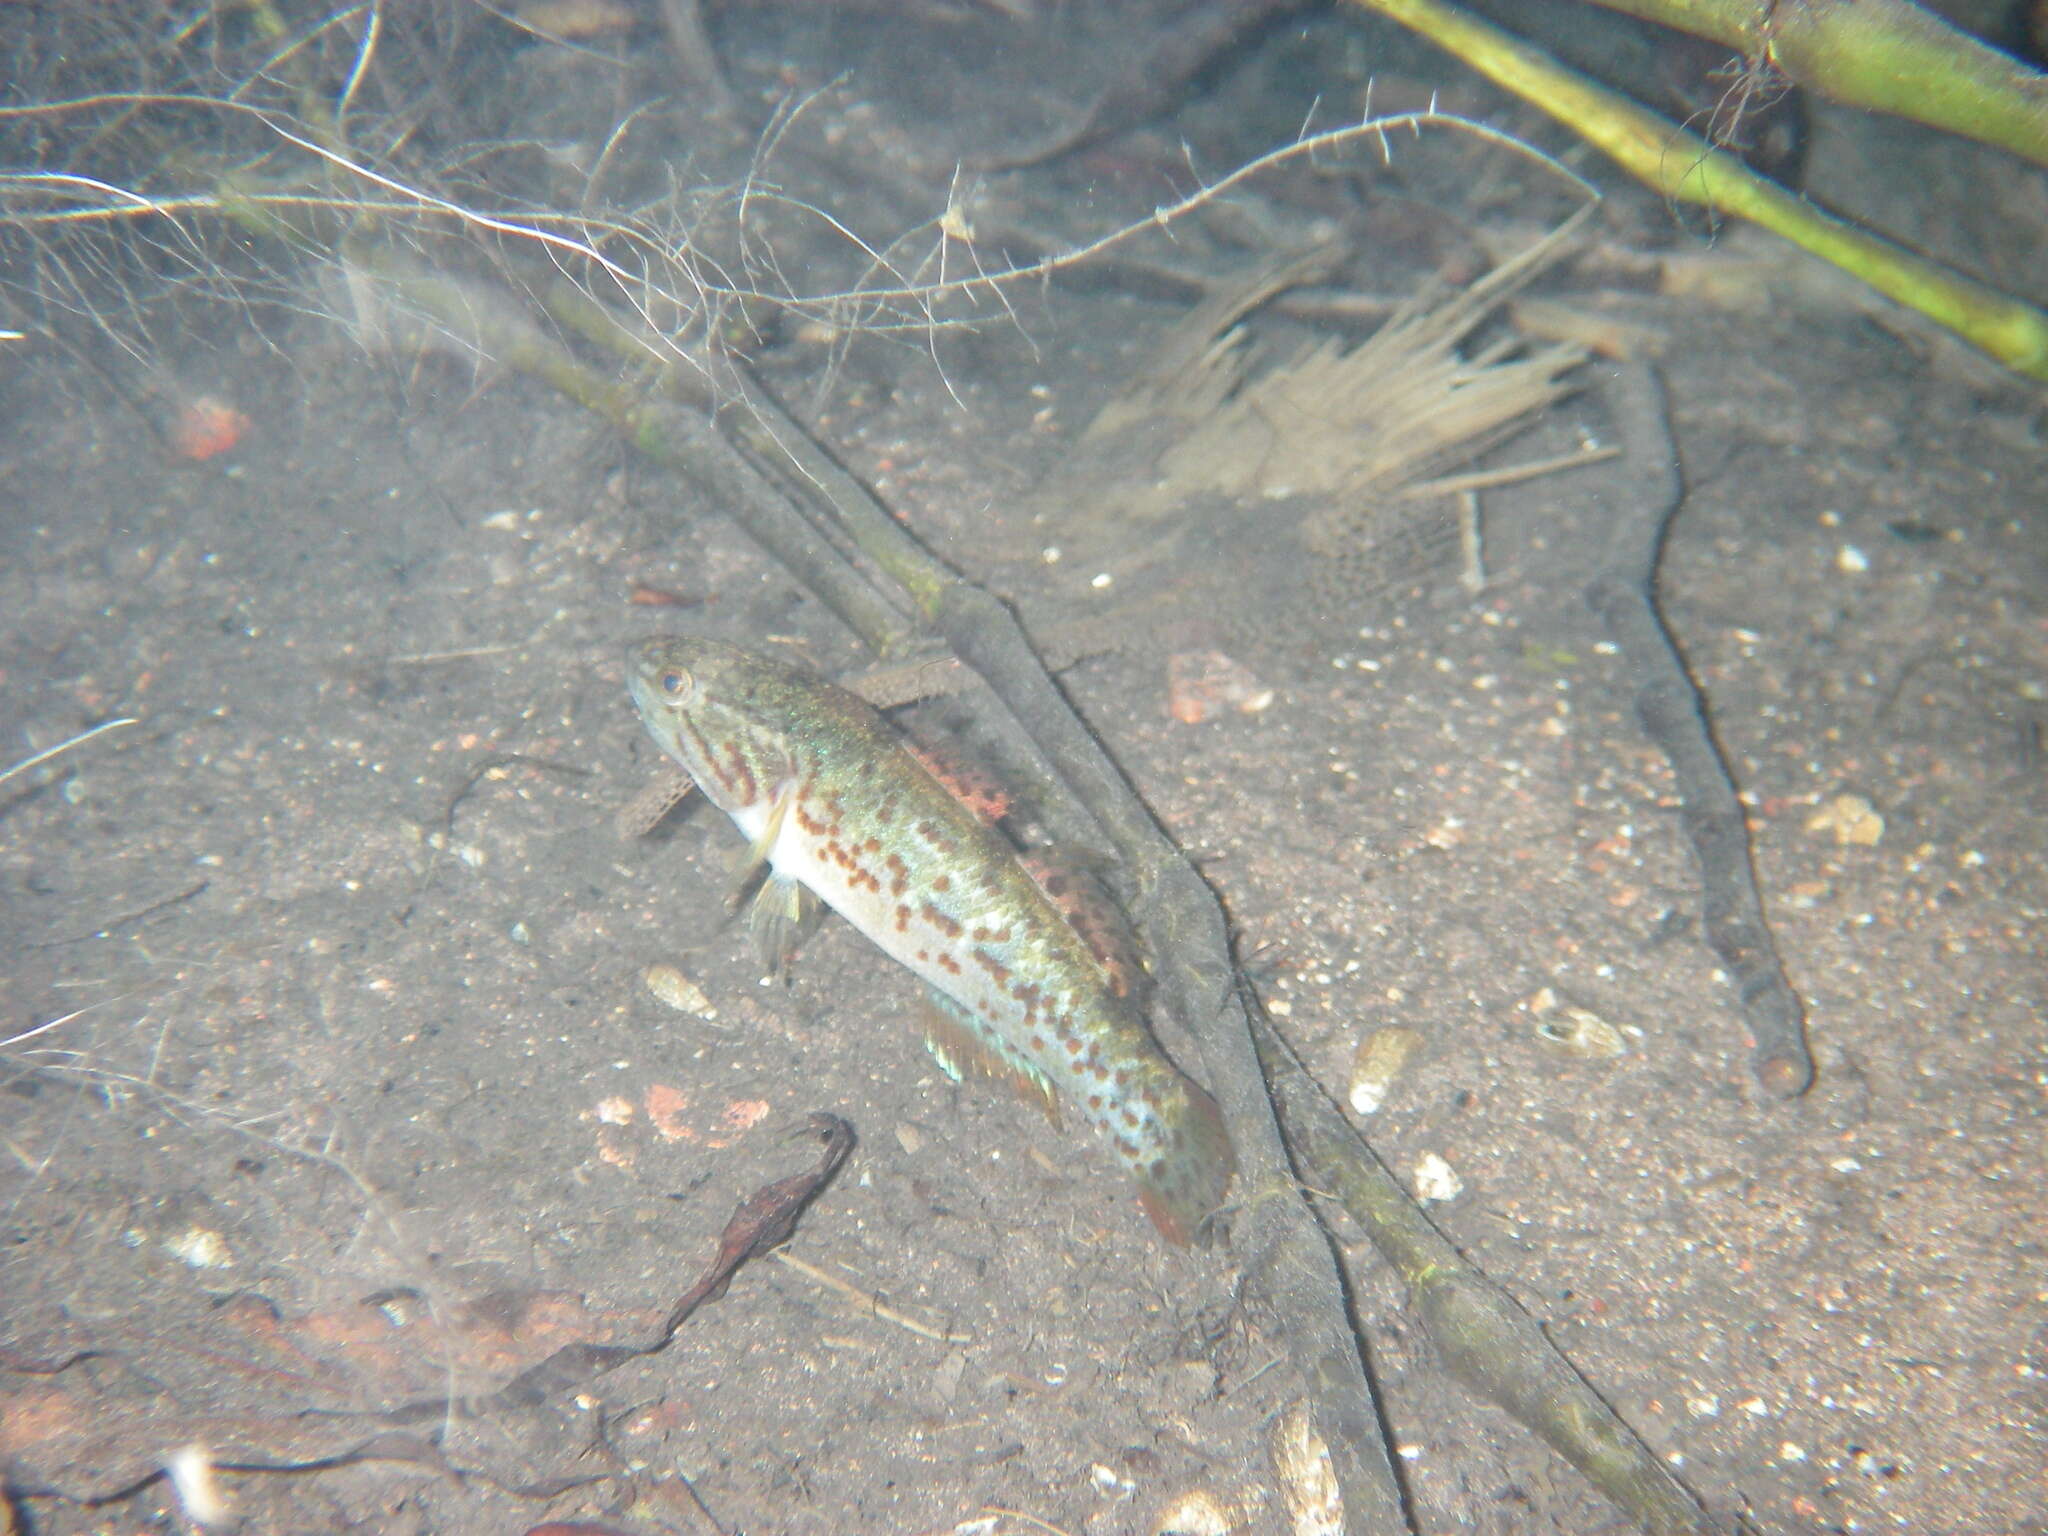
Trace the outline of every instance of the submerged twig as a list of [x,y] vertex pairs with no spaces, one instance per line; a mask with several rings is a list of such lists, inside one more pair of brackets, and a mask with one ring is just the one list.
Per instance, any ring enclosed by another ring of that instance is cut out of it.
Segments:
[[122,717],[103,722],[64,741],[38,752],[0,772],[0,785],[9,780],[102,735],[139,722],[134,718]]
[[852,1300],[872,1315],[934,1342],[963,1344],[973,1342],[973,1336],[930,1326],[842,1278],[783,1251],[771,1255],[777,1262],[805,1277]]
[[1175,106],[1196,76],[1217,56],[1280,12],[1300,4],[1302,0],[1210,0],[1187,11],[1128,62],[1078,119],[1024,149],[981,159],[980,168],[991,170],[1020,169],[1057,159],[1146,122]]
[[1751,861],[1746,816],[1708,722],[1703,700],[1658,611],[1655,575],[1666,530],[1684,495],[1657,376],[1647,365],[1625,370],[1611,400],[1625,453],[1627,479],[1616,521],[1602,544],[1612,556],[1585,589],[1586,602],[1607,622],[1629,667],[1640,724],[1670,762],[1680,802],[1681,821],[1700,863],[1703,892],[1702,922],[1707,940],[1730,974],[1753,1045],[1753,1071],[1769,1093],[1792,1098],[1809,1088],[1815,1071],[1804,1035],[1802,1008],[1785,975],[1767,924]]
[[590,778],[591,770],[519,752],[499,752],[490,754],[471,766],[459,785],[450,795],[440,820],[444,834],[452,837],[457,813],[464,802],[480,783],[495,777],[504,777],[507,768],[524,766],[539,772],[574,778]]
[[1705,1536],[1717,1528],[1695,1501],[1545,1337],[1539,1325],[1478,1271],[1441,1235],[1323,1091],[1254,1002],[1249,1010],[1254,1041],[1304,1179],[1333,1192],[1406,1284],[1408,1299],[1454,1377],[1537,1434],[1653,1536]]

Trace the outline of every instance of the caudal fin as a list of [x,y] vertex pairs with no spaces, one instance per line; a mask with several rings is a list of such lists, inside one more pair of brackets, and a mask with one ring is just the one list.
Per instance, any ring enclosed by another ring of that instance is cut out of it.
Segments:
[[1216,1102],[1200,1087],[1186,1082],[1183,1100],[1165,1118],[1170,1140],[1161,1155],[1138,1174],[1140,1205],[1164,1238],[1178,1247],[1209,1240],[1211,1219],[1222,1206],[1235,1170],[1235,1153]]

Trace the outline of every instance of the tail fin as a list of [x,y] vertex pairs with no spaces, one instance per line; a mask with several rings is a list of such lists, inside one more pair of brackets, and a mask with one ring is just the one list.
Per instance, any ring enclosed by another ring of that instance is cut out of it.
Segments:
[[1138,1174],[1140,1205],[1164,1238],[1178,1247],[1209,1240],[1208,1220],[1221,1208],[1235,1169],[1235,1153],[1216,1102],[1203,1089],[1187,1081],[1182,1101],[1166,1115],[1170,1144],[1159,1158]]

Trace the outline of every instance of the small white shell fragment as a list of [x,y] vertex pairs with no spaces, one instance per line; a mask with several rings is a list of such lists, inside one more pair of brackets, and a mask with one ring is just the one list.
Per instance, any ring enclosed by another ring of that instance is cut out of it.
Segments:
[[1173,718],[1185,724],[1197,724],[1215,717],[1228,708],[1247,715],[1261,712],[1273,704],[1276,693],[1240,662],[1221,651],[1207,650],[1172,654],[1168,663],[1168,708]]
[[218,1231],[195,1226],[164,1241],[167,1251],[193,1268],[223,1268],[233,1266],[234,1260],[226,1241]]
[[1626,1042],[1621,1032],[1597,1013],[1567,1004],[1537,1024],[1538,1038],[1562,1055],[1587,1059],[1617,1057],[1626,1051]]
[[1150,1536],[1242,1536],[1251,1530],[1257,1510],[1242,1499],[1226,1499],[1206,1489],[1194,1489],[1176,1496],[1163,1507],[1150,1528]]
[[1550,988],[1544,987],[1532,998],[1529,1006],[1536,1019],[1535,1033],[1539,1041],[1563,1056],[1585,1059],[1612,1058],[1625,1053],[1627,1043],[1622,1031],[1597,1013],[1576,1005],[1562,1002]]
[[1860,574],[1868,571],[1870,563],[1868,555],[1857,546],[1845,544],[1839,548],[1836,558],[1837,569],[1844,574]]
[[1371,1032],[1356,1049],[1348,1086],[1348,1096],[1351,1107],[1361,1116],[1374,1114],[1382,1107],[1392,1086],[1419,1052],[1424,1042],[1420,1033],[1404,1026],[1386,1026]]
[[1416,1198],[1425,1203],[1442,1203],[1456,1199],[1464,1190],[1462,1179],[1445,1159],[1435,1153],[1427,1153],[1417,1160],[1413,1172],[1413,1181]]
[[1268,1448],[1283,1502],[1288,1511],[1291,1536],[1344,1536],[1343,1502],[1325,1443],[1315,1428],[1308,1402],[1299,1400],[1280,1415],[1271,1432]]
[[214,1462],[206,1446],[195,1443],[175,1449],[165,1457],[164,1470],[183,1514],[192,1525],[201,1528],[225,1524],[231,1515],[214,1474]]
[[1806,831],[1831,833],[1839,846],[1875,846],[1882,838],[1885,828],[1884,818],[1864,796],[1844,793],[1836,796],[1818,808],[1806,821]]
[[1107,1465],[1098,1462],[1090,1465],[1090,1479],[1098,1492],[1107,1497],[1122,1498],[1128,1496],[1135,1491],[1135,1483]]
[[707,1021],[715,1020],[718,1012],[706,994],[676,967],[662,962],[648,966],[643,976],[647,989],[657,999],[675,1010],[691,1014]]

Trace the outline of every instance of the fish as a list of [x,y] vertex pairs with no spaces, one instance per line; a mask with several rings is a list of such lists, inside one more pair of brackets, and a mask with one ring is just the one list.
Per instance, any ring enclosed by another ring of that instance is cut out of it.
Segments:
[[1065,1102],[1104,1139],[1136,1180],[1139,1205],[1165,1239],[1179,1247],[1208,1239],[1235,1172],[1235,1153],[1214,1099],[1171,1061],[1153,1037],[1141,1012],[1002,833],[956,799],[866,701],[790,663],[711,639],[663,637],[633,645],[627,653],[627,688],[649,734],[749,841],[741,878],[766,871],[756,910],[778,924],[792,917],[807,891],[925,983],[937,1004],[927,1027],[936,1055],[962,1058],[1055,1106]]

